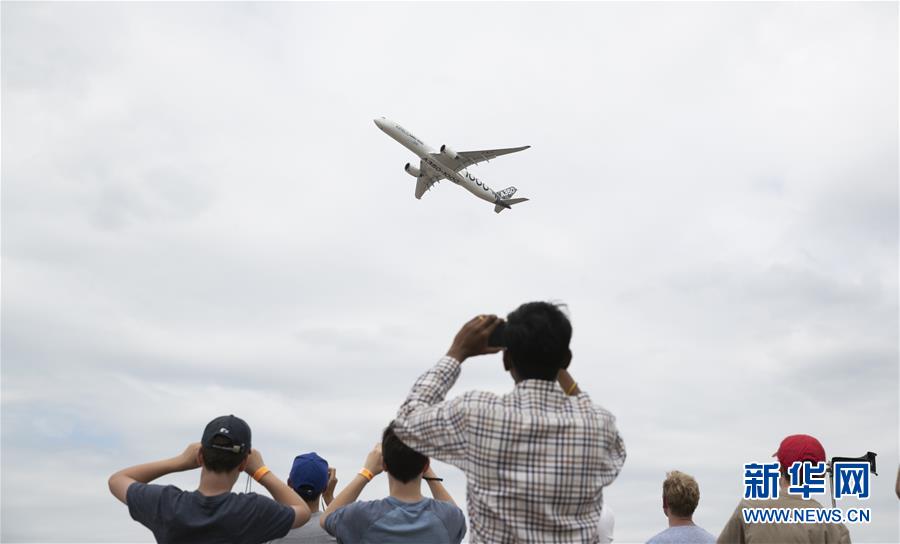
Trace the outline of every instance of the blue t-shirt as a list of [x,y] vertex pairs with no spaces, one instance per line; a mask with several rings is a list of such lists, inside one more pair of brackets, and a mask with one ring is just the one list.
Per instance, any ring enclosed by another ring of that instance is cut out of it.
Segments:
[[292,526],[295,518],[294,509],[254,493],[236,494],[231,492],[213,496],[206,496],[196,491],[184,491],[174,486],[163,486],[136,482],[129,486],[126,493],[127,504],[132,518],[150,529],[159,544],[259,544],[286,535]]
[[328,533],[336,537],[338,543],[351,544],[409,543],[416,544],[459,544],[467,531],[462,510],[452,503],[426,498],[415,503],[406,503],[392,497],[375,501],[355,502],[337,510],[326,519],[325,526]]
[[656,535],[647,541],[647,544],[715,544],[716,540],[715,536],[698,526],[694,525],[680,526],[670,527]]

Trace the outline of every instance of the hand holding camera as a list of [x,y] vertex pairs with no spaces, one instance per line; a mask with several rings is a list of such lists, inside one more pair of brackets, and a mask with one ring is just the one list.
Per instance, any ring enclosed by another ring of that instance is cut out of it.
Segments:
[[495,315],[480,315],[465,323],[455,337],[446,355],[462,362],[469,357],[498,352],[502,350],[502,339],[495,338],[493,342],[501,345],[490,345],[489,339],[494,331],[504,322]]

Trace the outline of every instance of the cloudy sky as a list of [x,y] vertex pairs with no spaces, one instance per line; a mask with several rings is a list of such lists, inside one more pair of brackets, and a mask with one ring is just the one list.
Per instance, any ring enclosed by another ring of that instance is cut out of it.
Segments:
[[[785,434],[808,433],[820,437],[829,455],[879,454],[870,526],[850,528],[855,542],[900,540],[894,483],[898,462],[898,11],[896,3],[708,4],[218,4],[2,4],[2,541],[147,542],[152,538],[106,490],[107,475],[124,466],[177,454],[216,415],[235,412],[253,426],[255,444],[278,475],[285,476],[295,453],[316,450],[348,481],[418,375],[444,353],[460,324],[479,312],[507,313],[525,300],[567,301],[574,327],[572,373],[596,402],[615,413],[629,453],[625,468],[606,496],[616,515],[616,541],[643,541],[665,527],[659,488],[667,470],[679,469],[697,476],[703,497],[694,520],[717,535],[742,493],[742,463],[768,460]],[[530,145],[530,150],[471,169],[495,188],[515,185],[530,201],[502,214],[446,181],[417,202],[403,165],[414,157],[371,123],[384,114],[433,145],[465,150]],[[512,387],[497,355],[468,361],[453,394],[475,388],[503,393]],[[456,499],[464,499],[465,481],[457,469],[438,465]],[[165,478],[166,482],[192,487],[196,472]],[[364,499],[388,493],[382,480],[365,491]]]

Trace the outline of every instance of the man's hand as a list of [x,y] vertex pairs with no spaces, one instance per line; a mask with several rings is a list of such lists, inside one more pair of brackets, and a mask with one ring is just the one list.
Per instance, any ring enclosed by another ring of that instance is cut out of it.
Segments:
[[252,447],[250,453],[248,456],[246,461],[245,472],[251,476],[253,476],[258,469],[265,465],[262,457],[260,451]]
[[328,471],[328,479],[326,487],[323,493],[323,499],[327,506],[334,498],[334,493],[338,480],[336,476],[336,469],[329,466]]
[[455,504],[454,500],[441,483],[436,474],[429,465],[429,467],[423,474],[423,478],[431,478],[431,480],[425,480],[431,492],[434,499]]
[[367,456],[364,463],[364,467],[375,475],[379,474],[384,471],[381,442],[379,442],[374,446],[372,450]]
[[463,325],[455,337],[446,355],[462,362],[469,357],[499,352],[504,348],[498,347],[491,347],[486,344],[492,331],[502,320],[494,315],[479,315]]
[[201,444],[198,442],[188,445],[186,448],[176,459],[180,468],[179,470],[192,470],[200,467],[199,453],[201,448]]

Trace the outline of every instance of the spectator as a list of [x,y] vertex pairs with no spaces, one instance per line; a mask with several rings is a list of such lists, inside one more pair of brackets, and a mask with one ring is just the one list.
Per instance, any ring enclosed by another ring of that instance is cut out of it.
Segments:
[[[360,472],[328,506],[319,523],[328,533],[337,537],[339,543],[352,544],[381,543],[404,544],[459,544],[466,532],[464,515],[431,469],[428,458],[409,448],[395,434],[391,425],[384,430],[382,441],[368,455]],[[387,471],[390,495],[384,499],[365,502],[355,502],[364,487],[381,471]],[[421,493],[421,482],[423,477],[428,483],[433,499],[424,498]]]
[[790,482],[787,470],[796,461],[808,461],[815,463],[824,462],[826,458],[824,449],[818,440],[809,435],[790,435],[782,441],[775,455],[780,463],[779,491],[776,499],[768,500],[741,500],[731,517],[727,522],[717,540],[721,544],[739,543],[746,544],[791,542],[795,544],[850,543],[849,533],[845,525],[830,523],[746,523],[743,519],[742,511],[746,508],[786,508],[790,509],[823,508],[820,503],[812,499],[805,499],[787,492]]
[[502,338],[504,367],[515,383],[513,391],[505,395],[473,391],[450,400],[444,398],[459,376],[462,363],[469,357],[496,352],[501,348],[488,347],[488,338],[501,321],[495,316],[477,316],[461,327],[445,357],[417,380],[400,409],[394,425],[398,436],[417,451],[459,467],[467,476],[467,496],[472,543],[521,542],[562,543],[598,541],[604,488],[615,480],[625,460],[625,449],[611,413],[595,405],[569,375],[571,324],[557,305],[541,302],[524,304],[508,316]]
[[[266,467],[258,450],[251,449],[251,430],[242,419],[230,415],[216,418],[206,426],[200,442],[189,445],[182,454],[172,458],[123,469],[109,477],[109,488],[113,495],[128,506],[132,518],[150,529],[159,543],[187,543],[194,544],[213,543],[256,544],[284,536],[293,527],[298,527],[309,519],[309,510],[294,492]],[[201,467],[199,487],[196,491],[184,491],[174,486],[161,486],[148,483],[165,475]],[[252,493],[236,494],[230,491],[241,472],[245,471],[263,485],[275,500]]]
[[668,528],[649,539],[647,544],[715,544],[715,536],[695,524],[691,518],[698,505],[700,496],[699,486],[693,477],[678,471],[673,471],[668,473],[663,485],[662,509],[668,520]]
[[294,529],[285,537],[274,542],[286,544],[326,544],[335,542],[335,538],[328,534],[319,524],[319,518],[322,513],[320,509],[320,496],[327,507],[333,500],[335,488],[337,481],[335,469],[329,467],[327,461],[320,457],[314,452],[299,455],[294,459],[287,483],[306,503],[311,513],[310,521],[298,528]]

